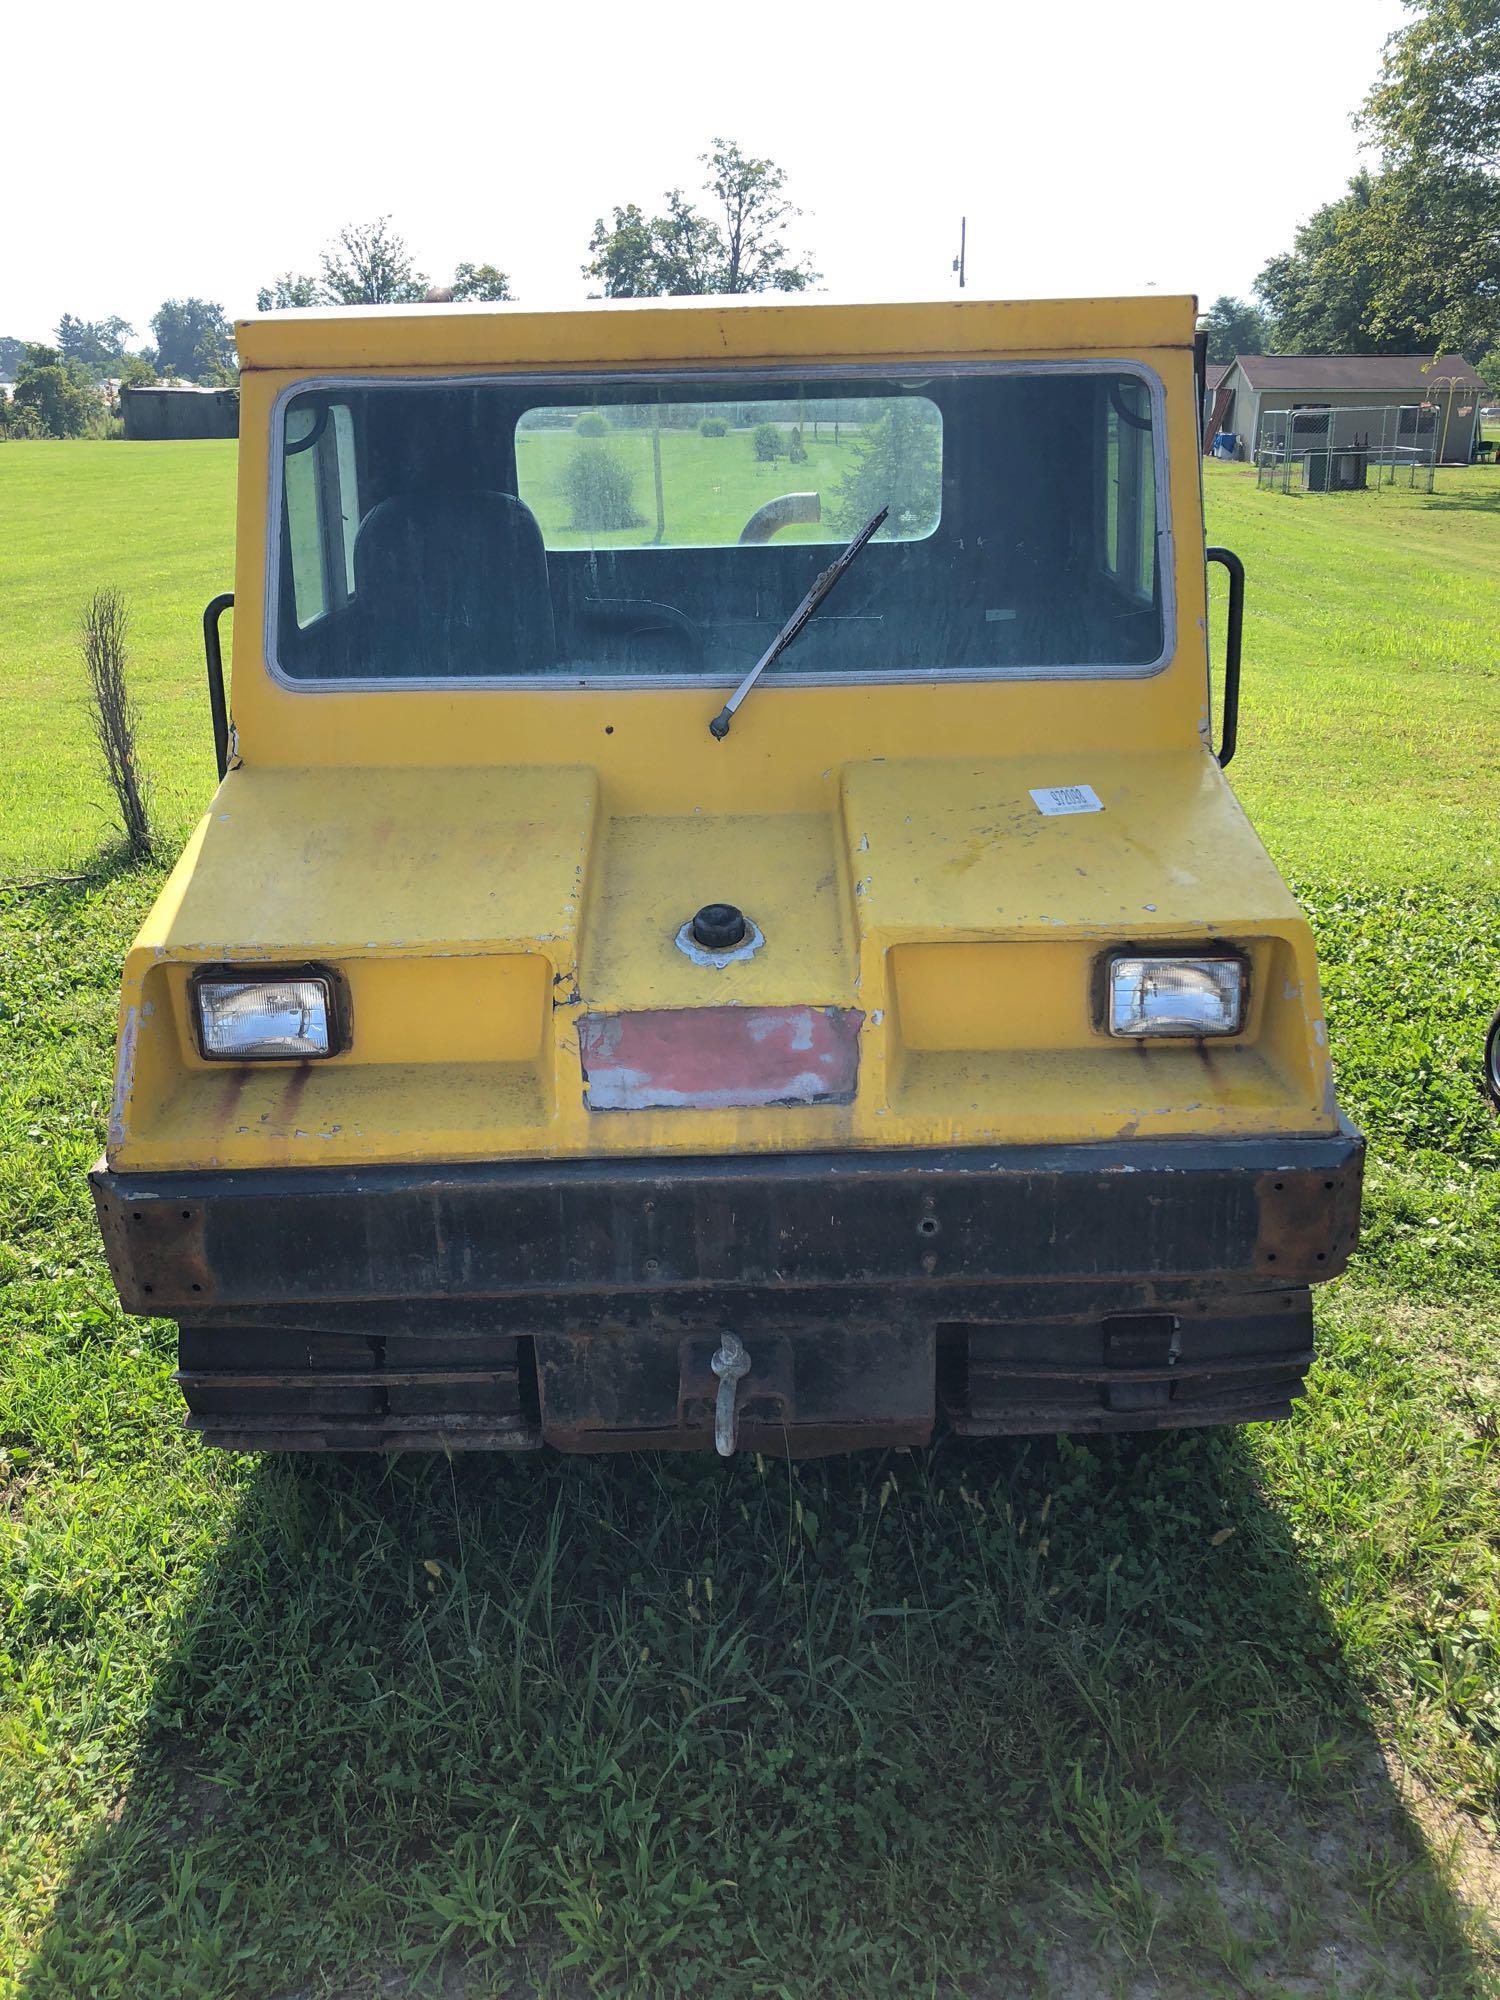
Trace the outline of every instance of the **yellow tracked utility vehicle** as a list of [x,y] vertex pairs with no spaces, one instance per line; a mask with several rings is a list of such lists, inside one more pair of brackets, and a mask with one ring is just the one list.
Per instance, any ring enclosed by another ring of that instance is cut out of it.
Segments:
[[232,725],[217,664],[218,599],[206,618],[222,784],[126,961],[109,1150],[93,1182],[112,1269],[128,1311],[176,1318],[190,1424],[235,1448],[754,1448],[795,1453],[927,1440],[939,1423],[969,1434],[1230,1423],[1285,1413],[1311,1358],[1310,1286],[1341,1269],[1357,1236],[1362,1145],[1336,1110],[1310,931],[1223,777],[1236,713],[1241,575],[1230,554],[1229,659],[1214,739],[1192,300],[866,305],[719,300],[535,310],[431,307],[278,314],[244,322]]

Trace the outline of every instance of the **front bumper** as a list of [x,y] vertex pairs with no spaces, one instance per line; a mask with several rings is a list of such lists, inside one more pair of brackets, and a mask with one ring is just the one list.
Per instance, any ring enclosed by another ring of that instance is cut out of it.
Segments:
[[740,1441],[781,1452],[925,1441],[939,1411],[961,1432],[1101,1430],[1250,1420],[1285,1413],[1311,1358],[1310,1285],[1341,1271],[1357,1239],[1363,1141],[1347,1126],[1334,1136],[632,1161],[566,1160],[433,1167],[129,1174],[99,1168],[91,1178],[111,1268],[127,1311],[178,1318],[190,1421],[217,1441],[246,1448],[709,1446],[710,1354],[726,1330],[751,1348]]

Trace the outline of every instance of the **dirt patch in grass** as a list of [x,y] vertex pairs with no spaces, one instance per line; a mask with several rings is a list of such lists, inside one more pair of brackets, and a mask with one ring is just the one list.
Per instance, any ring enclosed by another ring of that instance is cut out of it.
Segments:
[[[1500,1897],[1496,1851],[1473,1822],[1422,1796],[1393,1755],[1361,1748],[1344,1792],[1311,1800],[1286,1785],[1262,1779],[1231,1781],[1215,1793],[1186,1796],[1170,1811],[1172,1855],[1137,1869],[1134,1910],[1111,1935],[1092,1879],[1077,1876],[1064,1893],[1078,1914],[1060,1933],[1040,1937],[1024,1978],[998,1966],[972,1989],[978,2000],[1234,2000],[1247,1993],[1282,2000],[1354,2000],[1457,2000],[1496,1992],[1493,1919]],[[1430,1868],[1436,1857],[1461,1891],[1470,1967],[1436,1976],[1428,1951],[1435,1921]]]
[[1420,1781],[1389,1749],[1383,1752],[1384,1769],[1406,1812],[1420,1830],[1431,1855],[1438,1861],[1455,1895],[1461,1900],[1478,1944],[1500,1969],[1500,1839],[1469,1814],[1459,1810]]

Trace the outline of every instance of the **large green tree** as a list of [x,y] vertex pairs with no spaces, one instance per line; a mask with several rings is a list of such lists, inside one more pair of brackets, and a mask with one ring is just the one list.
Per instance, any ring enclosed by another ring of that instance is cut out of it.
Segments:
[[1363,108],[1361,123],[1382,149],[1395,228],[1395,254],[1377,297],[1377,308],[1421,320],[1432,344],[1480,353],[1500,338],[1500,0],[1404,0],[1410,19],[1384,45],[1381,72]]
[[266,312],[331,304],[404,303],[435,301],[508,301],[514,298],[508,274],[489,263],[460,262],[449,287],[431,291],[426,277],[415,269],[403,240],[388,230],[388,217],[374,224],[350,226],[324,257],[324,279],[287,271],[257,293],[257,311]]
[[1462,173],[1500,170],[1500,0],[1403,0],[1412,19],[1387,39],[1379,76],[1362,109],[1362,124],[1378,140],[1388,164],[1429,173],[1442,168]]
[[589,241],[590,261],[582,267],[583,275],[599,285],[602,296],[612,298],[656,296],[662,293],[657,281],[657,226],[636,203],[614,207],[611,222],[599,217]]
[[601,216],[595,224],[583,273],[605,297],[689,296],[803,290],[818,277],[808,257],[794,252],[787,239],[792,225],[802,212],[785,197],[786,172],[769,159],[747,154],[733,141],[717,137],[699,162],[705,172],[701,207],[679,187],[665,195],[663,212],[649,218],[636,202],[613,208],[611,221]]
[[1385,252],[1386,218],[1372,214],[1377,198],[1376,178],[1364,170],[1353,178],[1345,195],[1315,211],[1295,232],[1292,250],[1269,259],[1256,280],[1256,290],[1268,309],[1276,330],[1276,346],[1283,352],[1327,352],[1400,351],[1417,343],[1400,337],[1380,341],[1373,328],[1374,297]]
[[59,439],[75,438],[97,432],[104,418],[103,398],[90,370],[79,360],[64,356],[58,349],[35,344],[25,346],[10,398],[12,431],[16,434]]
[[416,268],[405,240],[391,226],[390,216],[383,215],[368,223],[346,225],[321,257],[322,289],[328,302],[347,304],[417,303],[425,299],[429,289],[429,278]]
[[723,280],[726,267],[725,243],[718,229],[679,188],[666,195],[664,213],[648,219],[636,203],[614,208],[612,222],[597,220],[590,241],[591,258],[582,273],[599,284],[604,297],[700,296],[728,289]]
[[165,300],[152,317],[151,324],[155,345],[155,363],[160,372],[198,383],[222,381],[233,365],[233,334],[220,303],[194,297]]
[[509,275],[491,263],[461,262],[456,268],[450,291],[452,299],[457,302],[508,302],[514,299]]
[[11,336],[0,336],[0,380],[12,380],[21,362],[28,343],[21,338]]
[[890,400],[877,420],[858,435],[853,446],[853,464],[836,491],[833,524],[838,532],[852,537],[883,505],[890,511],[879,533],[881,539],[916,539],[930,532],[938,521],[941,504],[941,432],[931,405],[912,396]]
[[1287,349],[1381,352],[1443,348],[1482,353],[1500,338],[1500,0],[1405,0],[1409,19],[1384,45],[1381,69],[1360,113],[1360,127],[1381,153],[1379,168],[1356,176],[1343,196],[1320,209],[1298,230],[1291,250],[1267,263],[1256,284],[1276,323],[1276,344]]
[[786,172],[769,159],[747,155],[735,142],[719,137],[701,160],[706,175],[706,191],[719,206],[724,254],[722,292],[801,291],[817,281],[808,256],[795,256],[786,242],[788,228],[803,213],[785,197]]
[[78,361],[99,376],[116,374],[125,354],[125,342],[133,336],[134,328],[120,316],[110,316],[92,323],[65,312],[60,319],[55,332],[56,346],[65,358]]
[[1500,332],[1500,180],[1476,173],[1425,175],[1403,168],[1355,175],[1345,195],[1315,212],[1297,231],[1292,250],[1268,261],[1256,283],[1275,325],[1274,345],[1283,352],[1415,352],[1438,348],[1482,352]]
[[725,281],[725,245],[719,229],[679,190],[672,190],[666,198],[666,212],[653,223],[656,284],[662,294],[672,296],[696,296],[729,289]]
[[1267,319],[1264,312],[1252,302],[1227,295],[1219,295],[1200,319],[1199,327],[1208,334],[1208,360],[1213,363],[1229,363],[1239,354],[1255,355],[1265,351],[1268,333]]
[[277,277],[270,286],[261,287],[257,293],[256,304],[258,312],[311,307],[323,303],[323,292],[317,278],[304,274],[286,272]]

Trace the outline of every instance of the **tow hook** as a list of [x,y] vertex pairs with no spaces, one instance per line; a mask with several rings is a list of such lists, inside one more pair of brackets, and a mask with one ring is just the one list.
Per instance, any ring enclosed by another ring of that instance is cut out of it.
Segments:
[[716,1451],[723,1459],[733,1456],[736,1449],[738,1417],[737,1404],[739,1382],[751,1369],[751,1357],[737,1336],[726,1332],[719,1347],[711,1357],[710,1366],[719,1382],[715,1404],[714,1422]]

